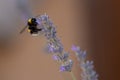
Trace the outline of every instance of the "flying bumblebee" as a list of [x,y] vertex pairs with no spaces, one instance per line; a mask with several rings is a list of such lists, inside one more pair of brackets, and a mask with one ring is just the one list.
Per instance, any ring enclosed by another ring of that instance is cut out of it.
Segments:
[[39,25],[36,18],[30,18],[29,20],[28,18],[27,26],[26,26],[19,32],[22,33],[24,32],[26,28],[28,28],[28,32],[32,35],[33,34],[38,34],[39,31],[42,31],[42,29],[38,29],[37,26]]

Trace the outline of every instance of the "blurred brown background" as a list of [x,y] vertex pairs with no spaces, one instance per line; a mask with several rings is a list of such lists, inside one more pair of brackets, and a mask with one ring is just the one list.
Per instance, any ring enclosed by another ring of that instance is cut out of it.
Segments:
[[[75,44],[79,45],[83,50],[87,50],[88,55],[89,59],[90,59],[94,60],[95,68],[97,71],[99,75],[99,80],[119,80],[120,78],[119,76],[120,72],[120,64],[119,60],[120,54],[119,55],[120,43],[120,27],[119,29],[120,23],[119,24],[120,14],[120,2],[116,0],[112,1],[104,0],[90,0],[92,1],[86,0],[42,0],[42,2],[38,0],[34,1],[35,0],[31,0],[32,4],[33,14],[36,15],[47,13],[53,21],[57,27],[58,37],[59,35],[64,45],[66,51],[70,51],[72,57],[71,58],[75,61],[73,69],[73,71],[77,78],[77,80],[80,80],[80,71],[78,63],[76,60],[75,56],[70,50],[71,46]],[[17,32],[14,38],[9,39],[7,39],[12,41],[8,44],[1,44],[0,47],[0,80],[53,80],[72,80],[70,74],[68,73],[62,73],[62,74],[58,72],[59,66],[56,62],[52,60],[52,56],[51,55],[47,55],[44,51],[44,49],[46,41],[44,37],[43,36],[37,37],[33,37],[26,31],[24,34],[20,35]],[[21,26],[20,25],[24,26],[23,21],[17,18],[18,19],[15,23],[18,25],[18,29],[14,32],[21,30]],[[11,17],[10,20],[15,21]],[[1,9],[0,13],[3,10]]]

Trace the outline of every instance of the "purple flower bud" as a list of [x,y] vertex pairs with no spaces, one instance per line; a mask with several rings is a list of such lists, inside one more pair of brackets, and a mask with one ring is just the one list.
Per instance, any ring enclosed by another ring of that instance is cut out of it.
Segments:
[[73,45],[71,49],[73,50],[71,51],[76,51],[77,50],[75,45]]

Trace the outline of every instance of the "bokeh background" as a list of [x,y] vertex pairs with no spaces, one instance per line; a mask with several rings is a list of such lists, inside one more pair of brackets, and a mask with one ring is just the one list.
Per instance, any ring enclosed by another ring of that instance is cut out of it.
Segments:
[[[64,45],[65,49],[65,50],[70,52],[71,57],[74,61],[73,71],[77,79],[78,80],[80,80],[80,74],[81,72],[76,58],[75,57],[74,53],[70,50],[72,45],[75,44],[81,47],[81,49],[86,50],[88,54],[88,59],[93,60],[94,60],[95,68],[99,75],[99,80],[119,80],[120,78],[119,76],[120,72],[120,58],[119,60],[120,54],[120,41],[120,21],[120,9],[119,11],[120,6],[120,2],[117,0],[30,0],[30,3],[33,15],[37,15],[47,13],[53,21],[54,23],[57,27],[57,33]],[[52,56],[45,53],[44,49],[46,42],[46,41],[44,37],[45,36],[33,37],[26,31],[21,35],[20,36],[19,31],[26,25],[24,19],[22,19],[19,11],[16,7],[16,0],[1,0],[0,3],[0,80],[72,80],[72,79],[69,73],[60,73],[58,72],[59,66],[52,58]]]

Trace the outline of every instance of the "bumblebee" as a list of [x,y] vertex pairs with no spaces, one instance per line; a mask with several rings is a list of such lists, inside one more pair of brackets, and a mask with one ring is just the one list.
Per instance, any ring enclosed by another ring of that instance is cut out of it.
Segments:
[[36,18],[30,18],[29,20],[28,18],[27,26],[26,27],[22,29],[20,33],[24,32],[25,29],[28,28],[28,32],[32,35],[33,34],[38,34],[39,31],[42,31],[42,29],[38,29],[37,26],[39,25]]
[[37,31],[42,31],[42,29],[38,29],[37,26],[38,26],[38,22],[37,22],[36,18],[33,18],[29,19],[27,24],[28,26],[28,32],[30,32],[32,34],[37,34],[39,32]]

